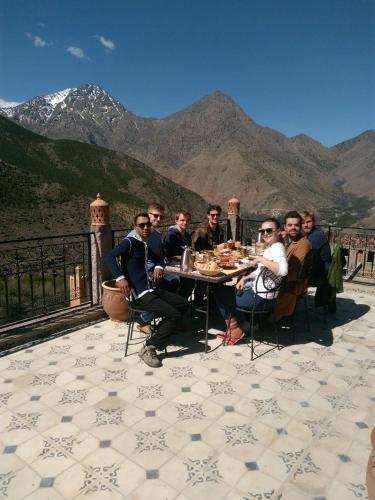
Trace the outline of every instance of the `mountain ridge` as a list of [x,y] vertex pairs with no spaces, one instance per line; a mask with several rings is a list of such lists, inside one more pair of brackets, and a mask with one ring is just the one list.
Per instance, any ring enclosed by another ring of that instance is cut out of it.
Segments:
[[69,140],[54,140],[34,133],[18,125],[4,117],[0,117],[0,190],[7,195],[0,199],[0,239],[7,239],[16,235],[27,237],[43,234],[88,231],[88,212],[89,204],[99,192],[111,206],[111,223],[121,227],[129,227],[136,212],[144,210],[149,202],[155,201],[165,205],[168,217],[172,218],[176,210],[185,207],[192,212],[195,217],[200,219],[204,213],[205,201],[198,195],[176,184],[141,162],[122,153],[97,146]]
[[[36,116],[35,121],[25,119],[26,103],[22,104],[23,115],[15,109],[12,119],[17,122],[53,139],[64,138],[78,140],[128,154],[149,165],[160,173],[200,194],[204,199],[224,204],[235,188],[245,212],[252,213],[274,210],[276,204],[282,210],[288,207],[305,208],[318,210],[341,204],[345,191],[374,198],[375,182],[372,166],[367,169],[369,155],[372,150],[373,135],[370,131],[358,140],[354,138],[329,148],[303,133],[290,138],[271,128],[256,124],[235,102],[232,98],[220,91],[215,91],[183,109],[163,118],[142,118],[129,111],[119,102],[98,86],[86,84],[71,91],[55,108],[47,122],[38,121],[34,109],[28,111]],[[360,176],[363,170],[369,177],[365,186],[357,181],[353,188],[353,180]],[[361,154],[365,146],[369,153]]]

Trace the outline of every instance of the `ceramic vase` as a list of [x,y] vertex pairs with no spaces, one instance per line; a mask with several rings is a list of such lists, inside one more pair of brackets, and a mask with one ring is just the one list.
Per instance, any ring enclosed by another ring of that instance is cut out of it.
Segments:
[[109,280],[102,283],[103,294],[102,297],[102,305],[104,310],[107,314],[111,320],[120,322],[121,321],[126,321],[128,318],[128,302],[123,294],[120,289],[116,287],[116,280]]

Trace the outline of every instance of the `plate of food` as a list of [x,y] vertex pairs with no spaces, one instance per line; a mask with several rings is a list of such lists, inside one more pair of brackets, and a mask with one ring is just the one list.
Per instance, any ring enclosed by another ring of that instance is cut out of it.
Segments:
[[213,277],[213,276],[217,276],[221,274],[222,269],[218,266],[216,262],[209,262],[207,263],[197,263],[195,264],[195,268],[197,269],[200,274]]

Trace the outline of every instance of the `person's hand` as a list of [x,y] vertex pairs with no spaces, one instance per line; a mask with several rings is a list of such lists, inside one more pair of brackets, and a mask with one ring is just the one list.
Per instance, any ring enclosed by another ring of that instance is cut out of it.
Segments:
[[245,277],[242,277],[236,284],[235,286],[237,290],[241,290],[243,289],[246,282],[247,281]]
[[130,289],[128,281],[124,278],[117,282],[117,286],[121,291],[124,294],[128,297],[130,296]]
[[163,275],[163,269],[159,268],[155,268],[153,272],[153,279],[155,283],[159,283],[162,279]]
[[251,258],[251,265],[254,267],[256,267],[258,264],[263,263],[264,258],[261,256],[256,256],[255,258]]

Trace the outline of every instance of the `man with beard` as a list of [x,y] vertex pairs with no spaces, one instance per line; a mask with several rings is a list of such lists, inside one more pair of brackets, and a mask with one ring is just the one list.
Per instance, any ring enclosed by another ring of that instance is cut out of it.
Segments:
[[277,297],[274,311],[276,318],[280,318],[284,316],[289,316],[293,314],[298,299],[307,289],[309,269],[310,265],[311,244],[303,235],[301,231],[302,219],[300,214],[296,211],[289,211],[284,218],[284,225],[285,235],[284,239],[286,248],[288,264],[288,273],[282,286],[279,296]]

